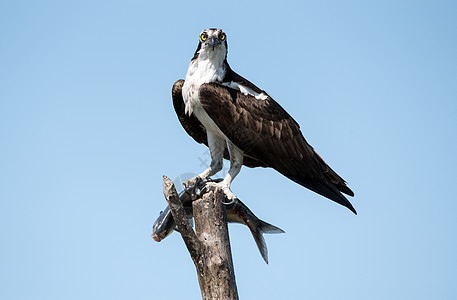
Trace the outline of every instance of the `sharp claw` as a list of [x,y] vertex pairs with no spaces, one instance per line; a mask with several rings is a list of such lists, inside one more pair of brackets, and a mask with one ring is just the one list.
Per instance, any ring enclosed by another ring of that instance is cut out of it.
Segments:
[[195,190],[195,194],[199,197],[200,197],[204,194],[206,190],[206,186],[203,186],[201,189],[199,188]]
[[200,190],[200,196],[206,193],[207,192],[208,192],[211,190],[209,189],[211,186],[214,190],[214,186],[210,183],[212,183],[212,181],[208,181],[204,183],[204,185]]
[[208,192],[214,190],[218,187],[222,189],[226,197],[225,198],[230,201],[224,202],[222,203],[228,206],[232,205],[238,200],[237,196],[231,192],[229,188],[224,186],[224,187],[219,185],[219,182],[223,181],[221,180],[223,179],[212,179],[209,178],[202,180],[199,185],[195,188],[195,194],[199,197]]
[[196,177],[189,179],[183,182],[182,184],[184,188],[184,189],[189,190],[193,189],[195,190],[202,181],[202,179],[200,177],[196,176]]
[[[231,201],[228,202],[222,202],[223,204],[228,206],[234,204],[236,202],[237,198],[238,197],[235,197],[229,200]],[[228,196],[227,199],[229,199]]]
[[199,196],[201,192],[201,190],[198,186],[197,189],[196,187],[194,191],[197,196]]

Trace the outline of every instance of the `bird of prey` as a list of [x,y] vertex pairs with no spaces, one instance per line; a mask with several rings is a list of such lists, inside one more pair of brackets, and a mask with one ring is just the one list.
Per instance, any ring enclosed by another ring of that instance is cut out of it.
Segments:
[[188,68],[185,80],[176,80],[172,90],[173,105],[180,122],[186,131],[196,142],[205,144],[209,147],[211,158],[210,166],[200,174],[184,182],[184,186],[191,186],[202,180],[219,172],[223,165],[223,158],[230,159],[230,168],[223,181],[216,184],[221,187],[229,199],[237,199],[230,189],[231,182],[240,171],[242,165],[249,167],[270,167],[297,183],[348,208],[355,213],[357,212],[342,193],[353,197],[353,192],[336,172],[332,170],[307,142],[301,132],[298,123],[274,100],[263,90],[233,71],[227,61],[227,37],[223,29],[209,28],[200,33],[198,46]]

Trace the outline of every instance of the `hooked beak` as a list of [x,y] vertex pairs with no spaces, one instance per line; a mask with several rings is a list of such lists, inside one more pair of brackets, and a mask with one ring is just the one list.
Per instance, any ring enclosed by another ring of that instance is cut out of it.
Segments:
[[208,40],[207,44],[212,47],[213,51],[214,51],[215,46],[220,45],[221,43],[221,41],[216,37],[210,37]]

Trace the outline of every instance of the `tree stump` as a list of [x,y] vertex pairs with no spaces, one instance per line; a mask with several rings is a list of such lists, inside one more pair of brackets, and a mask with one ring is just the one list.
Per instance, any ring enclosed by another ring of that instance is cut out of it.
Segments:
[[221,189],[217,189],[204,194],[198,199],[193,202],[193,212],[195,223],[195,233],[187,217],[183,206],[179,198],[174,185],[170,179],[164,176],[163,181],[163,188],[164,194],[170,208],[171,212],[196,268],[203,300],[233,300],[238,299],[234,270],[231,252],[225,208],[222,202],[226,200],[225,195]]

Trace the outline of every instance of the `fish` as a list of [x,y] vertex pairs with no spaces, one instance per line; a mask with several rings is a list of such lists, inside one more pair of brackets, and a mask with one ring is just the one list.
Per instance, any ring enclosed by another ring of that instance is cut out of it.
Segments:
[[[231,223],[239,223],[248,227],[254,239],[260,253],[264,261],[268,264],[268,249],[263,234],[273,234],[286,233],[283,230],[258,218],[239,198],[234,198],[236,199],[228,203],[223,203],[226,209],[227,221]],[[177,230],[176,225],[169,206],[167,206],[159,215],[153,226],[153,231],[151,236],[155,241],[160,242],[168,236],[174,231]],[[196,188],[197,192],[189,192],[189,189],[183,191],[179,193],[179,197],[183,204],[186,214],[189,219],[192,219],[192,202],[198,198],[199,190],[200,189]]]

